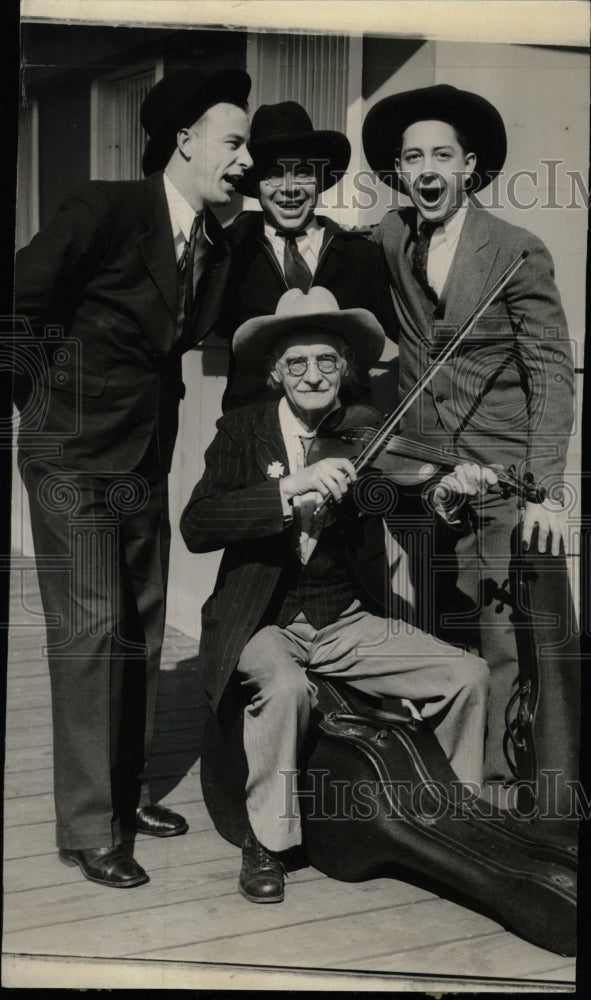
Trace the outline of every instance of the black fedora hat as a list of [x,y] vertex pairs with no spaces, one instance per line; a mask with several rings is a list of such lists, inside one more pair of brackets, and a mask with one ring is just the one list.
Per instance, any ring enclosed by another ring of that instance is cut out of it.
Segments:
[[487,186],[501,170],[506,157],[507,141],[503,120],[494,106],[482,96],[445,84],[441,84],[389,96],[376,103],[370,110],[365,119],[362,132],[365,155],[371,167],[382,181],[397,189],[401,190],[401,182],[395,170],[394,162],[399,153],[404,130],[416,121],[437,120],[450,124],[470,142],[470,151],[475,153],[477,159],[472,181],[472,191]]
[[273,105],[261,105],[254,114],[251,125],[249,149],[254,165],[243,177],[237,190],[251,197],[259,198],[259,182],[266,168],[280,160],[296,159],[317,162],[316,173],[319,191],[325,190],[337,183],[347,169],[351,154],[350,142],[342,132],[328,130],[314,130],[310,117],[301,105],[291,100]]
[[176,136],[179,129],[190,126],[212,106],[219,103],[232,103],[245,108],[251,85],[250,77],[246,72],[237,69],[213,70],[181,69],[168,74],[151,89],[144,99],[140,113],[141,123],[149,137],[142,160],[143,171],[146,176],[165,167],[176,146]]

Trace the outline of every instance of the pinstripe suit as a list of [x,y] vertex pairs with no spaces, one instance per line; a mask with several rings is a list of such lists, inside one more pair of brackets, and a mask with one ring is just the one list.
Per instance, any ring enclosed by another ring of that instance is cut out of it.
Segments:
[[336,620],[315,629],[301,612],[283,628],[274,623],[283,598],[282,573],[287,538],[278,480],[270,477],[269,468],[278,462],[287,470],[288,461],[279,421],[277,402],[235,409],[220,419],[216,437],[206,453],[206,470],[182,515],[181,530],[189,549],[198,553],[226,546],[214,592],[203,607],[200,667],[207,696],[217,709],[234,670],[250,700],[245,709],[244,742],[249,769],[247,803],[251,825],[258,839],[270,850],[285,850],[300,841],[299,817],[295,803],[290,818],[283,818],[285,799],[283,775],[297,768],[297,753],[315,703],[314,673],[336,677],[371,695],[411,698],[431,724],[461,780],[480,781],[488,670],[484,661],[446,645],[419,630],[396,629],[389,606],[391,591],[381,518],[361,515],[343,534],[343,546],[357,597]]

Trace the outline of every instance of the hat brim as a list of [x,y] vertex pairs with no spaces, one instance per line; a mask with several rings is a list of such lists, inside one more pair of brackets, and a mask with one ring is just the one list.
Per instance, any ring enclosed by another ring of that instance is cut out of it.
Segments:
[[372,169],[382,181],[391,187],[404,192],[404,184],[395,169],[395,160],[405,129],[416,121],[435,120],[447,122],[468,138],[472,147],[470,151],[476,153],[476,167],[471,179],[471,190],[476,191],[489,185],[500,171],[506,158],[507,148],[506,132],[501,116],[491,103],[478,95],[443,84],[389,96],[376,103],[369,111],[364,121],[362,134],[365,156]]
[[363,370],[369,370],[381,357],[386,338],[383,328],[372,312],[362,308],[279,317],[275,315],[254,317],[244,322],[235,332],[232,344],[232,348],[238,364],[248,366],[256,370],[263,368],[266,359],[277,340],[297,331],[311,332],[316,330],[330,333],[341,338],[353,350],[357,365]]
[[253,167],[244,174],[236,189],[239,193],[259,199],[259,186],[265,167],[282,160],[317,161],[317,190],[321,192],[332,187],[340,180],[347,170],[351,155],[351,147],[348,139],[343,133],[329,130],[320,130],[311,132],[275,134],[267,140],[261,139],[249,143],[249,151],[253,160]]
[[194,123],[211,107],[219,103],[231,103],[239,105],[246,105],[251,86],[250,76],[243,70],[229,69],[217,73],[208,80],[188,92],[171,111],[148,140],[142,159],[142,168],[145,176],[165,168],[176,146],[176,135],[180,129]]

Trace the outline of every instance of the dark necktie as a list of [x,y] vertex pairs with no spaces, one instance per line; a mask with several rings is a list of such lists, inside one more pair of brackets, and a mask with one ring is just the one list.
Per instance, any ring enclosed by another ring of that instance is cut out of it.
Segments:
[[181,338],[184,339],[190,336],[195,290],[194,280],[195,254],[198,238],[201,232],[202,215],[195,215],[191,229],[189,239],[185,244],[178,265],[179,278],[184,286],[184,315]]
[[413,275],[428,296],[436,301],[437,297],[436,293],[429,284],[427,274],[427,265],[430,242],[434,232],[440,224],[423,220],[419,227],[418,237],[414,246],[412,256],[412,261]]
[[296,236],[305,234],[306,230],[276,230],[276,234],[285,240],[284,271],[287,284],[291,288],[298,288],[307,293],[312,282],[312,273],[306,262],[297,247]]

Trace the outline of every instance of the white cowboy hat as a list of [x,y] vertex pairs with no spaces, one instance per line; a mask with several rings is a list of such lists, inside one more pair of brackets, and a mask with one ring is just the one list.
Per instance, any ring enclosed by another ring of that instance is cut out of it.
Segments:
[[385,333],[374,314],[363,308],[341,310],[335,297],[329,290],[321,286],[312,286],[307,294],[296,288],[291,289],[283,294],[278,302],[275,314],[255,317],[244,322],[235,332],[232,345],[236,359],[240,364],[258,368],[263,366],[266,357],[277,339],[297,330],[309,332],[326,331],[342,338],[353,351],[358,367],[367,370],[380,358],[385,342]]

